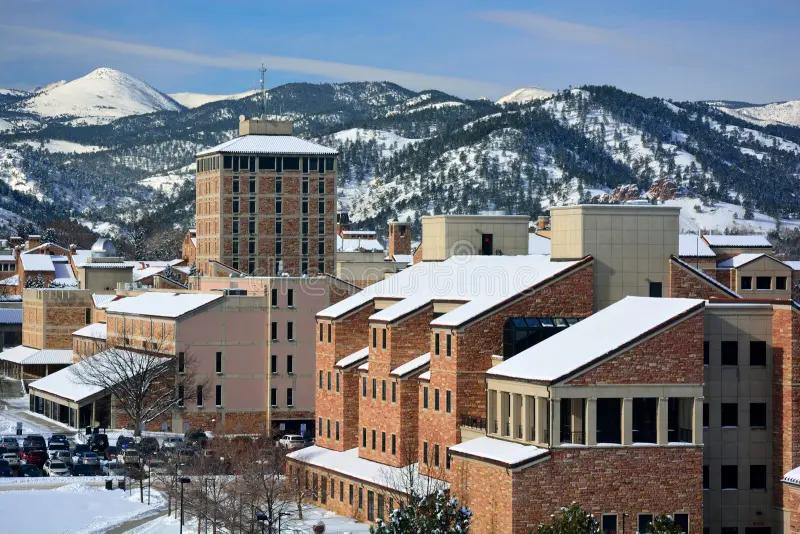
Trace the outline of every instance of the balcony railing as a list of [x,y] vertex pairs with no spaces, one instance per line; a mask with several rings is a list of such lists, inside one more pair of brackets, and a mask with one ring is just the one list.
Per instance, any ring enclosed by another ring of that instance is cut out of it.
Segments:
[[560,433],[560,439],[561,443],[578,444],[584,444],[584,431],[571,431],[568,429],[562,429]]
[[459,419],[459,425],[483,430],[487,430],[487,422],[485,418],[475,417],[474,416],[462,415]]
[[691,428],[680,428],[676,429],[668,429],[668,442],[677,442],[692,443],[692,432]]

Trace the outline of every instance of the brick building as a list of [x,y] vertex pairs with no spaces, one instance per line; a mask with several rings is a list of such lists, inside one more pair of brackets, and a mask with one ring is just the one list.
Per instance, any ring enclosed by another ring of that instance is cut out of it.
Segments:
[[242,119],[238,137],[197,154],[195,255],[199,272],[204,275],[216,274],[216,263],[250,274],[272,276],[287,273],[294,276],[334,272],[336,196],[336,150],[292,136],[292,123],[259,119]]

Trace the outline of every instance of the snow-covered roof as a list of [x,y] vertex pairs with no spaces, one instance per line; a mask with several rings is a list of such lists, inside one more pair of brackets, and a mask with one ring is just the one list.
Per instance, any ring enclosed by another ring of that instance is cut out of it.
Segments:
[[103,309],[107,307],[110,303],[117,299],[117,295],[113,294],[92,294],[92,298],[94,306],[99,309]]
[[384,261],[393,261],[400,264],[405,265],[410,265],[413,261],[413,255],[409,254],[395,254],[392,256],[387,256]]
[[800,467],[796,467],[785,474],[782,479],[782,482],[791,484],[796,485],[800,485]]
[[92,323],[81,328],[73,332],[73,335],[76,336],[85,337],[104,340],[107,339],[107,323]]
[[335,367],[340,368],[347,368],[357,363],[361,362],[368,357],[369,353],[369,348],[368,346],[354,352],[351,354],[342,358],[336,362]]
[[0,308],[0,324],[22,324],[22,316],[23,316],[21,308]]
[[375,236],[376,232],[372,230],[344,230],[340,233],[343,235],[356,235]]
[[717,263],[717,268],[738,268],[767,255],[762,253],[742,253]]
[[[465,301],[463,305],[437,318],[430,324],[442,326],[458,326],[489,309],[522,292],[565,272],[581,261],[552,262],[548,256],[536,255],[502,256],[454,256],[442,262],[421,262],[411,266],[390,277],[369,286],[355,294],[319,312],[317,317],[337,319],[377,298],[403,299],[373,315],[379,320],[391,320],[430,300]],[[410,297],[415,300],[404,303]]]
[[521,352],[487,371],[488,377],[502,377],[545,382],[556,382],[628,346],[647,335],[656,331],[669,322],[703,307],[705,301],[698,299],[635,297],[628,296],[562,331]]
[[13,275],[11,276],[0,280],[0,285],[15,286],[19,284],[19,275]]
[[707,234],[702,236],[705,241],[712,247],[743,248],[754,248],[758,247],[771,248],[771,244],[764,235],[757,234],[749,235],[735,235],[713,234]]
[[371,238],[344,238],[337,235],[336,240],[337,252],[384,252],[384,247],[377,239]]
[[518,466],[549,454],[549,450],[531,445],[520,444],[491,437],[486,436],[466,441],[450,447],[449,451],[456,454],[486,460],[493,463],[498,463],[510,467]]
[[800,261],[798,260],[788,260],[783,262],[785,264],[791,268],[794,271],[800,270]]
[[338,152],[334,149],[290,135],[244,135],[230,140],[197,153],[197,157],[217,153],[269,154],[289,154],[335,156]]
[[70,265],[67,259],[65,257],[63,260],[54,258],[53,256],[54,278],[61,281],[70,280],[74,280],[75,278],[74,274]]
[[10,255],[0,254],[0,262],[14,262],[16,259],[14,255]]
[[0,360],[23,365],[46,364],[72,364],[72,351],[67,349],[63,350],[57,349],[39,349],[22,345],[0,352]]
[[357,369],[360,371],[368,371],[369,367],[369,363],[368,361],[364,363],[360,365],[359,365]]
[[528,233],[528,254],[536,254],[551,255],[551,240],[535,233]]
[[390,373],[392,376],[403,377],[416,372],[420,371],[430,364],[430,351],[417,357],[393,369]]
[[20,257],[24,271],[55,271],[55,269],[51,256],[46,254],[21,254]]
[[715,278],[709,275],[700,269],[696,268],[687,262],[675,257],[670,259],[691,272],[693,274],[707,283],[731,297],[736,298],[740,298],[742,297]]
[[430,371],[427,371],[419,375],[419,379],[422,380],[430,381],[431,377],[431,375]]
[[159,292],[153,291],[111,302],[106,308],[108,313],[119,313],[143,315],[172,318],[176,318],[224,297],[221,293],[212,294],[206,293],[181,293]]
[[714,251],[709,247],[708,243],[699,236],[694,234],[679,234],[679,256],[684,257],[715,257]]
[[448,486],[446,482],[428,477],[417,472],[417,463],[407,467],[396,467],[358,457],[358,448],[354,448],[341,452],[313,445],[287,454],[289,458],[338,473],[347,477],[375,484],[380,486],[389,487],[409,479],[409,467],[413,472],[413,480],[417,480],[421,487],[440,487],[445,490]]

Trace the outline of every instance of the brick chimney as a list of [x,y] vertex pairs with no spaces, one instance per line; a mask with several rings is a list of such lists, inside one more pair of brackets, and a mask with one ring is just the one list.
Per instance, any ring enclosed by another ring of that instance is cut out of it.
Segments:
[[406,222],[390,221],[388,235],[388,255],[393,256],[397,254],[406,255],[411,254],[411,231],[410,224]]
[[33,234],[29,235],[25,244],[26,250],[30,250],[40,245],[41,243],[41,236],[39,235]]
[[342,232],[350,230],[350,224],[349,215],[347,211],[342,211],[337,213],[336,233],[341,236]]

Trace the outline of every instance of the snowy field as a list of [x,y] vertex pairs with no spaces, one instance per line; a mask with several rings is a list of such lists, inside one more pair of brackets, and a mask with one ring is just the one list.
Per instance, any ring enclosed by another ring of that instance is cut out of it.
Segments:
[[133,520],[144,518],[159,511],[165,505],[162,496],[157,493],[151,493],[151,505],[139,503],[139,493],[134,491],[131,495],[119,490],[110,491],[81,482],[68,484],[55,489],[43,490],[33,489],[0,491],[0,514],[3,532],[14,533],[46,534],[65,533],[73,534],[103,532],[111,528]]

